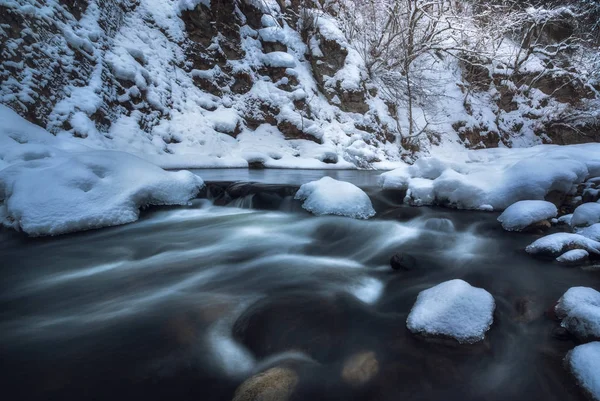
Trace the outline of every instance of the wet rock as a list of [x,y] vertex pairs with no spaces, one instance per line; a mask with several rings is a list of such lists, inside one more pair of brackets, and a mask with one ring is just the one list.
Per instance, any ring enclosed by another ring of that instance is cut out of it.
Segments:
[[516,300],[514,304],[514,308],[515,312],[514,316],[516,321],[524,323],[528,323],[533,321],[542,316],[543,312],[539,305],[535,303],[533,299],[529,297],[521,297]]
[[298,383],[298,376],[292,369],[279,367],[275,367],[251,377],[245,381],[239,386],[234,395],[233,401],[288,401]]
[[379,363],[374,352],[361,352],[350,357],[344,363],[341,375],[343,380],[352,386],[360,386],[365,384],[371,380],[379,371]]
[[558,340],[563,341],[567,341],[571,339],[571,336],[567,329],[566,329],[562,327],[557,327],[553,329],[552,333],[552,337]]
[[393,270],[397,270],[410,271],[416,269],[418,265],[416,258],[408,254],[404,253],[397,253],[391,257],[390,264]]

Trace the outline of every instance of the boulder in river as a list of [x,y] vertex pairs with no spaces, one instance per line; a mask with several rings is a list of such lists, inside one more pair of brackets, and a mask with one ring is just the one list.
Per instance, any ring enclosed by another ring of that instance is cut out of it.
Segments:
[[374,352],[360,352],[349,357],[344,363],[341,375],[343,380],[352,386],[360,386],[369,382],[379,371],[379,363]]
[[249,378],[240,385],[235,393],[232,401],[287,401],[292,394],[298,383],[298,376],[292,369],[280,367],[274,367]]
[[572,334],[576,336],[578,340],[582,342],[596,340],[600,340],[600,292],[588,287],[572,287],[561,297],[555,308],[556,314],[561,321],[561,326],[565,328]]
[[393,270],[397,270],[410,271],[415,269],[418,264],[416,258],[408,254],[404,253],[395,253],[390,260],[390,264]]
[[586,344],[577,346],[571,351],[567,355],[565,359],[565,364],[574,376],[577,382],[592,399],[596,400],[600,400],[600,376],[598,373],[600,370],[600,342],[593,342]]
[[483,340],[493,321],[493,315],[495,308],[495,301],[491,294],[483,289],[474,287],[462,280],[456,279],[445,282],[421,292],[407,319],[407,327],[412,333],[428,337],[452,338],[462,344],[471,344]]

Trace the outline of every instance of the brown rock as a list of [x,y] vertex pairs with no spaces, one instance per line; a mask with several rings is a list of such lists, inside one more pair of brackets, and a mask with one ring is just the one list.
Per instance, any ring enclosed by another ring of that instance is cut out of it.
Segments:
[[353,386],[360,386],[365,384],[371,380],[379,371],[379,365],[374,352],[371,351],[367,352],[363,352],[353,355],[345,361],[341,375],[343,380],[347,383]]
[[235,393],[232,401],[287,401],[293,392],[298,382],[298,376],[294,371],[288,368],[275,367],[251,377],[242,383],[238,388]]

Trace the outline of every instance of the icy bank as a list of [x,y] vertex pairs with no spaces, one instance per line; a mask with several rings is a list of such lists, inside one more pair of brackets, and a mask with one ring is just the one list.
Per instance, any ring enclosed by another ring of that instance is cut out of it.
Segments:
[[542,145],[524,149],[490,149],[452,153],[421,159],[411,166],[405,166],[381,175],[380,184],[382,188],[406,191],[405,203],[417,205],[439,204],[463,209],[502,210],[521,200],[543,200],[550,192],[571,193],[575,190],[575,186],[590,177],[600,176],[600,144],[585,144],[568,146]]
[[4,225],[23,231],[32,236],[59,234],[127,223],[137,220],[140,208],[149,205],[179,205],[186,204],[197,195],[204,183],[201,179],[188,171],[168,172],[150,163],[129,154],[115,151],[95,150],[80,146],[73,141],[54,136],[22,119],[4,107],[0,112],[4,125],[0,130],[0,168],[4,167],[0,172],[0,222]]

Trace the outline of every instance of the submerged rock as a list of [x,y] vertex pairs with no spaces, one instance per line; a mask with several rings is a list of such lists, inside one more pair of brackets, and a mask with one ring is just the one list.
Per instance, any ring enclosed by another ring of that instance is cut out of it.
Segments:
[[279,367],[275,367],[251,377],[242,383],[237,389],[232,401],[287,401],[292,394],[298,383],[298,376],[292,369]]
[[493,321],[493,313],[495,309],[495,303],[492,295],[483,289],[474,287],[462,280],[457,279],[445,282],[421,292],[407,319],[407,326],[410,331],[418,335],[448,338],[452,338],[462,344],[466,343],[470,344],[483,340]]
[[390,264],[393,270],[398,270],[409,271],[413,270],[417,267],[418,263],[415,257],[408,254],[402,253],[397,253],[391,257]]
[[353,386],[360,386],[365,384],[371,380],[379,371],[379,363],[374,352],[363,352],[353,355],[345,361],[341,375],[343,380],[347,383]]

